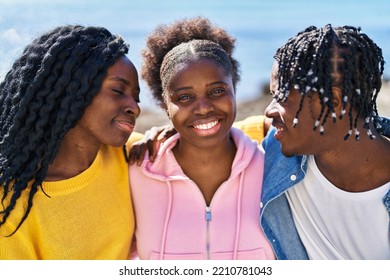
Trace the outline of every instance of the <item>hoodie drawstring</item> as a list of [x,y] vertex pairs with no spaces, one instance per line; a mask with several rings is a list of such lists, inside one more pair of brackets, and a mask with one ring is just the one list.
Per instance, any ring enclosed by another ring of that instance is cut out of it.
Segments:
[[233,260],[236,260],[237,258],[238,249],[239,243],[240,231],[241,225],[240,227],[241,221],[241,216],[242,196],[243,182],[245,175],[245,169],[240,175],[240,179],[238,191],[237,206],[236,208],[237,214],[236,228],[235,235],[235,240],[233,256]]
[[159,259],[162,260],[164,259],[164,254],[166,242],[167,235],[167,231],[169,220],[171,215],[172,207],[172,199],[173,201],[172,194],[172,189],[171,182],[169,181],[167,181],[168,189],[168,202],[164,224],[163,232],[161,241],[160,250],[160,254]]

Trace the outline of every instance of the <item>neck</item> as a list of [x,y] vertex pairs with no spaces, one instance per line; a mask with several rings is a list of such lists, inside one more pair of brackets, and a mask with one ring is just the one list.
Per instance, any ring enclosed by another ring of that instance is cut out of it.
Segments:
[[353,192],[361,192],[371,190],[381,186],[390,180],[390,167],[388,163],[390,162],[390,140],[377,135],[375,140],[371,140],[364,134],[361,138],[358,142],[353,139],[346,141],[335,143],[333,148],[326,152],[315,156],[315,160],[318,167],[322,174],[335,186],[346,191]]
[[173,150],[175,156],[178,163],[185,174],[198,186],[204,197],[206,204],[210,205],[213,196],[219,186],[229,178],[236,151],[236,147],[233,140],[229,135],[226,139],[217,145],[213,145],[213,147],[198,147],[184,141],[180,141]]
[[53,162],[49,167],[45,181],[55,181],[67,179],[71,178],[78,175],[84,171],[92,164],[95,159],[101,145],[93,145],[86,143],[81,142],[79,138],[70,131],[65,137]]
[[236,148],[233,139],[228,135],[223,142],[216,146],[204,147],[197,146],[187,142],[180,139],[177,145],[173,148],[173,152],[180,165],[181,162],[192,165],[198,165],[203,167],[206,165],[221,163],[221,161],[227,158],[234,159]]

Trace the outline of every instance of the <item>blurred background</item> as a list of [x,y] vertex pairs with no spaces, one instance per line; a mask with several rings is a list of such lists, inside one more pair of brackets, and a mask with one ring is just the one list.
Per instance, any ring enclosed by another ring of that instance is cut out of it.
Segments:
[[[389,16],[390,0],[328,0],[324,1],[300,0],[140,0],[0,0],[0,80],[1,82],[16,57],[21,53],[25,45],[38,35],[58,25],[70,24],[97,25],[106,27],[113,33],[122,35],[130,45],[129,57],[139,70],[141,65],[141,51],[145,45],[145,38],[159,24],[169,23],[180,18],[199,16],[206,16],[215,24],[225,29],[237,39],[235,55],[241,65],[241,80],[237,88],[237,100],[239,107],[238,120],[254,114],[262,114],[270,97],[262,95],[269,91],[268,86],[269,75],[276,49],[297,33],[310,25],[323,26],[329,23],[333,25],[350,25],[359,26],[381,47],[386,61],[390,61],[390,21]],[[141,106],[142,112],[136,129],[141,132],[154,125],[164,124],[168,121],[163,111],[155,106],[147,87],[141,79]],[[390,78],[390,67],[385,64],[384,86],[378,101],[380,114],[390,116],[390,94],[388,82]]]

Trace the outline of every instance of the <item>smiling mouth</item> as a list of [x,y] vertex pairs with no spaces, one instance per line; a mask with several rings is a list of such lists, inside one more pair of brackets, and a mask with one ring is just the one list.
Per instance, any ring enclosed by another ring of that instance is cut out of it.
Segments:
[[194,128],[201,130],[208,130],[214,127],[218,124],[218,121],[212,121],[212,122],[201,124],[194,125]]
[[285,131],[285,127],[281,126],[275,126],[276,130],[275,135],[274,133],[274,138],[278,140],[280,140],[280,139],[284,133]]
[[197,135],[203,137],[211,136],[217,134],[221,127],[221,120],[220,120],[216,118],[211,118],[207,120],[199,120],[192,124],[193,132]]
[[135,125],[129,122],[125,121],[117,121],[115,122],[120,129],[128,133],[132,133],[134,129]]

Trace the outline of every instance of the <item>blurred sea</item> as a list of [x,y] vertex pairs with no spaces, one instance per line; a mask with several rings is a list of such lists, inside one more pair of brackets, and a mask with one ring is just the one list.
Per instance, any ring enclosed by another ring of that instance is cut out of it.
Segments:
[[[335,25],[351,25],[360,26],[382,49],[386,61],[390,61],[390,1],[386,0],[329,0],[323,1],[301,0],[230,0],[136,0],[114,0],[108,1],[96,0],[0,0],[0,80],[2,80],[16,56],[20,54],[24,46],[41,33],[57,25],[68,24],[99,25],[107,27],[111,32],[121,34],[130,44],[129,57],[139,70],[141,63],[140,51],[144,46],[146,36],[160,23],[169,23],[182,17],[206,16],[215,24],[226,29],[237,39],[235,56],[241,64],[241,81],[237,89],[237,100],[242,102],[257,98],[262,91],[262,87],[268,82],[270,69],[273,62],[273,55],[276,49],[299,31],[310,25],[323,26],[328,23]],[[141,80],[141,108],[153,108],[154,106],[145,84]],[[386,65],[385,78],[390,78],[390,66]]]

